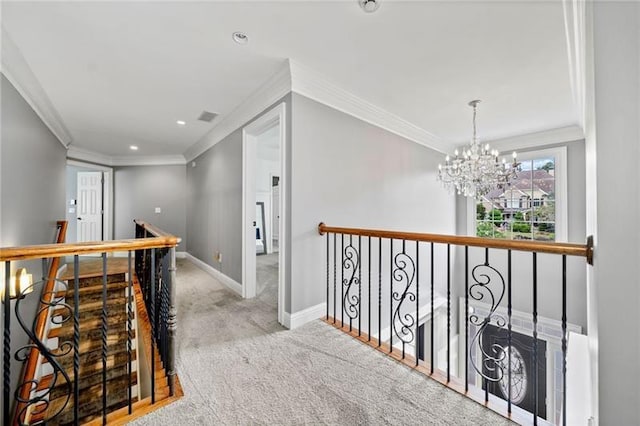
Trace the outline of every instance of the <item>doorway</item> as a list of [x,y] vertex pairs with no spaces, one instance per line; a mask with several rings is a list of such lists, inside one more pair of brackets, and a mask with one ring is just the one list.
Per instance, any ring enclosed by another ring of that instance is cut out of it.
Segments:
[[250,298],[257,297],[268,304],[273,303],[277,310],[278,322],[284,324],[284,275],[283,270],[285,247],[283,238],[285,218],[284,201],[283,193],[280,189],[286,181],[284,172],[285,156],[285,119],[286,107],[283,102],[243,128],[243,237],[242,276],[243,297]]
[[112,239],[112,208],[112,169],[107,167],[67,159],[66,176],[66,218],[68,222],[67,242],[78,242],[108,240]]

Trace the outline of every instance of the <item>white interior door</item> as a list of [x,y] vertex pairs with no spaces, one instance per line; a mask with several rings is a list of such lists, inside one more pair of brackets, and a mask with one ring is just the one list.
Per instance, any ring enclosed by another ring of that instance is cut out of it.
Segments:
[[98,241],[103,239],[102,231],[103,203],[103,194],[102,172],[99,171],[95,172],[77,172],[77,204],[76,208],[77,214],[77,242],[92,241]]

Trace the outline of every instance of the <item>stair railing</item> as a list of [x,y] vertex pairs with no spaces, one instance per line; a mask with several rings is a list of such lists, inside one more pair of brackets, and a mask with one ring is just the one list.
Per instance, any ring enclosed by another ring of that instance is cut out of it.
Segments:
[[[60,258],[52,258],[48,271],[46,283],[43,287],[40,297],[40,304],[37,310],[35,325],[33,331],[38,340],[42,341],[44,337],[46,325],[51,317],[51,308],[54,295],[55,280],[58,269],[60,266]],[[30,385],[19,387],[13,423],[15,425],[20,424],[24,424],[27,416],[26,403],[30,398],[32,390]],[[34,382],[40,354],[36,347],[28,352],[23,368],[21,383],[30,384]],[[55,244],[61,244],[65,242],[68,223],[65,219],[65,221],[57,221],[56,226],[57,235],[55,239]]]
[[[175,391],[175,338],[177,327],[177,312],[175,304],[176,254],[175,247],[157,250],[142,250],[136,251],[136,272],[140,280],[146,307],[152,322],[152,333],[154,337],[154,344],[158,344],[158,351],[168,379],[170,396],[173,396]],[[169,236],[170,234],[140,219],[134,220],[136,231],[136,238],[161,237]],[[155,363],[153,350],[151,364]]]
[[[335,227],[320,223],[318,232],[326,238],[326,322],[472,399],[521,424],[567,424],[567,354],[570,332],[580,332],[579,327],[568,322],[567,297],[569,272],[574,272],[573,283],[584,287],[571,289],[571,294],[584,294],[586,283],[576,281],[575,272],[583,267],[582,258],[590,265],[593,261],[593,246],[591,236],[585,244],[555,243]],[[558,315],[559,320],[538,315],[542,307],[547,315]],[[545,306],[541,305],[540,288],[544,288]],[[547,392],[549,380],[554,382],[551,393]],[[553,366],[549,369],[546,357]]]
[[[4,277],[2,302],[3,330],[3,355],[2,424],[9,425],[14,418],[20,424],[43,424],[59,422],[78,424],[81,417],[79,404],[80,398],[80,341],[79,276],[80,266],[79,255],[100,255],[102,261],[101,324],[102,399],[99,416],[102,424],[106,424],[110,410],[107,401],[107,383],[108,332],[111,326],[108,322],[107,275],[108,254],[118,252],[128,252],[128,318],[127,331],[128,335],[129,371],[131,371],[131,345],[132,281],[136,280],[131,259],[133,252],[140,250],[160,251],[173,249],[180,242],[178,237],[167,235],[160,237],[107,241],[87,242],[71,244],[53,244],[0,248],[0,262],[4,264]],[[20,307],[34,287],[47,285],[53,280],[53,289],[42,294],[50,294],[51,299],[43,298],[39,302],[48,308],[64,312],[59,315],[58,324],[70,322],[73,326],[73,337],[60,338],[56,349],[52,351],[36,332],[38,323],[29,324]],[[54,276],[33,284],[27,289],[20,289],[14,297],[11,292],[12,281],[11,277],[13,262],[52,259],[56,261],[65,256],[73,256],[74,271],[72,280],[76,291],[68,291],[68,285]],[[22,363],[39,354],[52,367],[53,373],[47,381],[36,377],[13,384],[11,378],[12,368],[22,368]],[[11,346],[11,321],[16,321],[31,340],[27,345],[16,348]],[[52,404],[49,399],[55,387],[62,390],[62,397],[58,399],[60,403]],[[68,368],[61,361],[72,356],[72,366]],[[129,396],[128,413],[132,413],[132,400]],[[64,412],[70,403],[74,409],[72,413]],[[156,384],[153,380],[149,385],[155,392]],[[59,419],[63,412],[66,417],[64,421]],[[151,364],[151,370],[155,372],[155,366]],[[156,402],[154,394],[151,404]],[[163,399],[169,397],[163,393]]]

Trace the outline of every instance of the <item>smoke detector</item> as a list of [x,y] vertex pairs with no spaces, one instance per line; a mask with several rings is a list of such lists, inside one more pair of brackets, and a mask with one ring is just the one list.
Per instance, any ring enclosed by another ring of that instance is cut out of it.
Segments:
[[377,0],[359,0],[359,3],[361,7],[365,12],[370,13],[374,12],[379,8],[380,4],[381,3]]

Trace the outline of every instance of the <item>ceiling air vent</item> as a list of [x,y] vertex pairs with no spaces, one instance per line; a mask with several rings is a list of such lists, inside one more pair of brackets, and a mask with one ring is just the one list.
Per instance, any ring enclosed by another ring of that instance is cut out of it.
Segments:
[[214,118],[218,116],[218,114],[211,112],[207,111],[203,111],[198,118],[198,120],[207,122],[211,122]]

